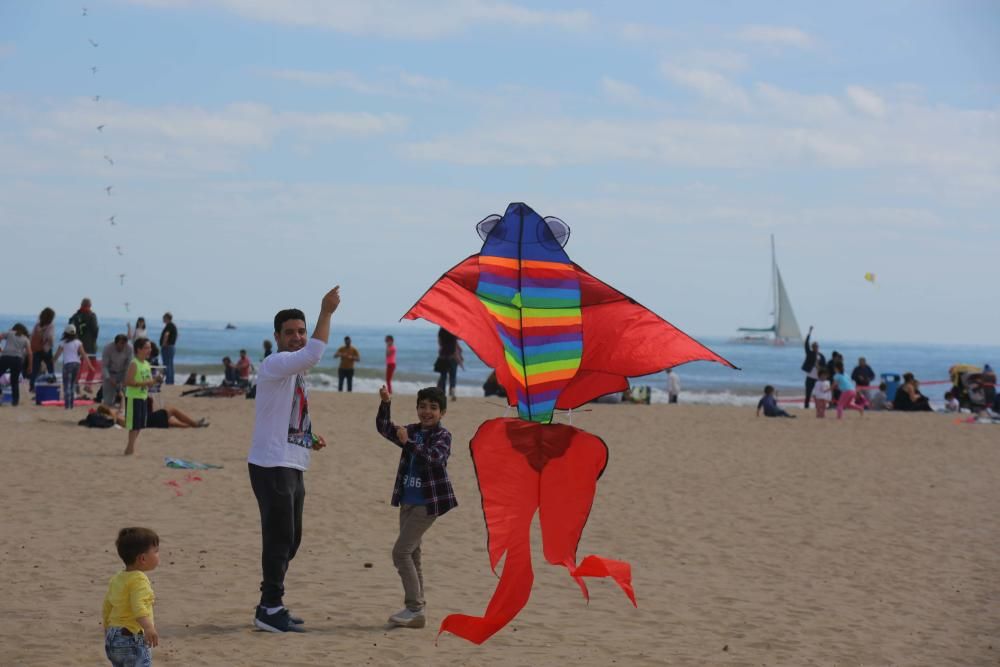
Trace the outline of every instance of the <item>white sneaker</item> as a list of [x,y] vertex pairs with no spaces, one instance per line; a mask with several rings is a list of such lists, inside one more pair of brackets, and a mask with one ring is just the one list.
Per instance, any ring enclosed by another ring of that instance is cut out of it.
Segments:
[[408,609],[403,609],[390,617],[389,622],[399,627],[414,628],[422,628],[426,626],[426,621],[423,611],[415,612]]

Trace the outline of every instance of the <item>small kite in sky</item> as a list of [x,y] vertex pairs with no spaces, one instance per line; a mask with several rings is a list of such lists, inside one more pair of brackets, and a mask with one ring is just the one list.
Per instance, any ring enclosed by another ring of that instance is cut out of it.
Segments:
[[574,264],[563,249],[569,237],[570,227],[556,217],[542,217],[524,203],[511,203],[503,216],[490,215],[476,226],[484,243],[481,250],[446,272],[403,317],[427,319],[461,338],[496,375],[518,417],[491,419],[481,424],[470,443],[486,522],[488,555],[493,571],[504,560],[500,581],[482,617],[451,613],[439,628],[480,645],[510,622],[528,602],[533,581],[529,532],[534,515],[539,514],[544,557],[550,564],[564,566],[588,600],[584,577],[611,577],[636,605],[629,563],[593,555],[577,563],[577,548],[594,500],[597,483],[608,462],[608,448],[601,438],[569,425],[551,423],[556,411],[576,408],[596,398],[628,389],[628,377],[643,376],[698,359],[735,366],[641,305]]
[[108,196],[111,196],[111,192],[114,186],[113,185],[109,185],[104,188]]
[[88,8],[84,7],[82,9],[82,16],[87,16],[87,9]]
[[119,256],[123,256],[124,254],[120,245],[116,245],[115,248]]
[[97,131],[102,132],[103,132],[104,127],[106,126],[105,124],[101,124],[96,127]]
[[95,48],[99,46],[99,43],[90,38],[88,38],[88,42]]
[[101,96],[100,95],[97,95],[93,96],[93,101],[95,102],[99,102],[101,98]]
[[124,302],[124,305],[126,312],[130,312],[130,302],[126,302],[128,301]]
[[124,281],[126,274],[124,273],[120,273],[122,274],[119,274],[120,281],[120,285],[122,286],[124,285]]
[[108,220],[111,226],[116,226],[115,218],[117,216],[113,215],[108,218]]
[[877,283],[876,282],[876,274],[871,272],[866,272],[864,275],[864,279],[869,282],[873,284]]
[[93,75],[96,75],[98,68],[97,66],[93,66],[89,69],[91,69]]
[[106,155],[104,155],[104,159],[108,162],[110,166],[114,166],[114,161],[110,156]]

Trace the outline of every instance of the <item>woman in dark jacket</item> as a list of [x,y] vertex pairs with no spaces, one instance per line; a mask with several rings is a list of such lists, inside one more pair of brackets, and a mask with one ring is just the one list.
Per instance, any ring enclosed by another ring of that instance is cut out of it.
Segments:
[[819,352],[819,343],[813,342],[810,346],[810,338],[814,326],[810,326],[804,345],[806,357],[800,369],[806,373],[805,386],[805,408],[808,409],[814,386],[818,378],[818,371],[826,365],[826,360],[824,355]]

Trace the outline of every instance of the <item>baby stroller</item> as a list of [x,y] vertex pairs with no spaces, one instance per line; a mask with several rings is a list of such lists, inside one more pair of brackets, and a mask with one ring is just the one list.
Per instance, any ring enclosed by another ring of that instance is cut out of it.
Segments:
[[996,400],[996,376],[988,365],[984,370],[976,366],[964,364],[954,365],[950,370],[951,379],[953,384],[952,393],[958,400],[961,407],[976,412],[993,407]]

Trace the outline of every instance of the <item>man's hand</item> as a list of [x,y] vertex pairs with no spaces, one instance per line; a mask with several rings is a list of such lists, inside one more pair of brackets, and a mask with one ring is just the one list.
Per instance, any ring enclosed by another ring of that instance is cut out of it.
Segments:
[[380,386],[379,394],[382,402],[389,403],[391,400],[391,396],[388,391],[386,386],[384,385]]
[[318,450],[324,448],[327,444],[325,440],[322,436],[313,433],[313,445],[312,450]]
[[401,444],[405,444],[408,440],[408,433],[407,429],[403,426],[398,426],[396,430],[397,438]]
[[321,312],[331,314],[335,312],[340,304],[339,285],[328,292],[323,298],[321,304]]

